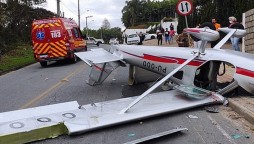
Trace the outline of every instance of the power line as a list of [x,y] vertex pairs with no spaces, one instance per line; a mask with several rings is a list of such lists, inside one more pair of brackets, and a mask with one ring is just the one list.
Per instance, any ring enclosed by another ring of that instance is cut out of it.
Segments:
[[61,1],[60,3],[63,5],[61,6],[63,6],[69,11],[73,14],[77,16],[78,16],[76,12],[74,12],[71,10]]

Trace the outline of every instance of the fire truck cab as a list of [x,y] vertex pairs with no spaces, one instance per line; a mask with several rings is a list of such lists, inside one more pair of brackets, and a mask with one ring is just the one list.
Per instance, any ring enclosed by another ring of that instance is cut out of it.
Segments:
[[47,62],[52,61],[56,61],[64,59],[67,59],[74,63],[77,61],[77,57],[73,54],[76,52],[83,51],[87,51],[87,46],[79,27],[74,20],[65,18],[49,18],[51,19],[34,20],[32,24],[32,30],[31,35],[33,47],[34,56],[36,60],[40,63],[42,67],[46,67],[47,66]]

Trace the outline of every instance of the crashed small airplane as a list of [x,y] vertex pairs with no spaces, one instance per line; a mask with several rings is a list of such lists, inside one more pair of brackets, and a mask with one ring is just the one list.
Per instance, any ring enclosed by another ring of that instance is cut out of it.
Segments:
[[[100,48],[85,52],[76,53],[77,56],[92,67],[88,84],[93,85],[100,84],[107,78],[109,74],[119,66],[124,66],[128,64],[148,70],[163,76],[159,81],[139,96],[119,99],[80,106],[77,102],[70,102],[21,110],[9,112],[0,113],[0,143],[11,143],[15,142],[20,143],[29,142],[57,136],[63,134],[67,134],[71,135],[83,133],[92,130],[149,117],[155,116],[209,104],[224,103],[225,99],[223,95],[233,90],[239,86],[254,95],[254,56],[250,54],[242,53],[230,50],[220,49],[230,37],[242,37],[246,35],[246,30],[223,28],[219,30],[228,34],[213,48],[205,49],[205,46],[208,41],[216,41],[219,37],[219,32],[207,28],[188,28],[184,31],[201,40],[200,48],[163,47],[151,46],[123,45],[113,45],[109,51]],[[234,69],[233,80],[223,87],[220,86],[217,80],[217,76],[225,73],[226,66]],[[175,85],[173,90],[154,93],[150,93],[161,85],[171,85]],[[220,74],[220,67],[224,67],[224,72]],[[136,79],[133,75],[131,80],[135,81]]]

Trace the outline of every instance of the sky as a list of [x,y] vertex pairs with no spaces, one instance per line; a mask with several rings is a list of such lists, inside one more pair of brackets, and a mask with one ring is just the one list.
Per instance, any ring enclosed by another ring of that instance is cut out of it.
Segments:
[[[91,18],[87,18],[88,28],[91,29],[99,29],[102,25],[103,20],[106,18],[110,22],[111,26],[111,28],[115,27],[119,27],[123,29],[124,27],[121,20],[122,14],[122,10],[125,5],[125,0],[80,0],[80,17],[81,29],[85,28],[86,26],[86,17],[88,16],[92,16]],[[78,24],[78,0],[60,0],[60,8],[61,12],[64,12],[64,16],[67,18],[73,18]],[[43,4],[39,6],[44,8],[55,13],[57,13],[57,5],[56,0],[48,0]]]

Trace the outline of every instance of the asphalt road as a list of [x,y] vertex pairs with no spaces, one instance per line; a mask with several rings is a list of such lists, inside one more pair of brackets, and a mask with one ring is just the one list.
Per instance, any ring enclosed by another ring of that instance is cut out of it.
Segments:
[[[90,68],[80,60],[77,64],[72,64],[65,62],[53,62],[46,68],[41,68],[39,63],[34,64],[13,72],[0,76],[0,112],[10,111],[19,109],[46,105],[72,101],[77,101],[81,105],[126,97],[130,96],[139,95],[149,87],[149,85],[145,84],[134,86],[127,86],[128,74],[128,67],[121,67],[114,71],[105,81],[102,85],[94,86],[88,86],[85,81],[89,78]],[[33,143],[52,144],[67,144],[71,143],[80,144],[117,144],[123,143],[165,131],[180,127],[188,128],[190,130],[184,132],[166,136],[161,138],[155,139],[145,143],[158,144],[166,144],[170,143],[174,144],[207,143],[211,144],[218,143],[224,144],[229,143],[245,144],[254,142],[253,135],[250,134],[244,123],[238,123],[232,120],[225,114],[225,110],[221,110],[221,113],[207,113],[202,107],[198,108],[161,116],[156,117],[116,126],[92,131],[78,136],[61,136],[57,138],[40,141]],[[199,118],[188,118],[187,115],[193,115]],[[240,136],[240,137],[234,139],[233,135]],[[245,138],[248,134],[251,138]]]

